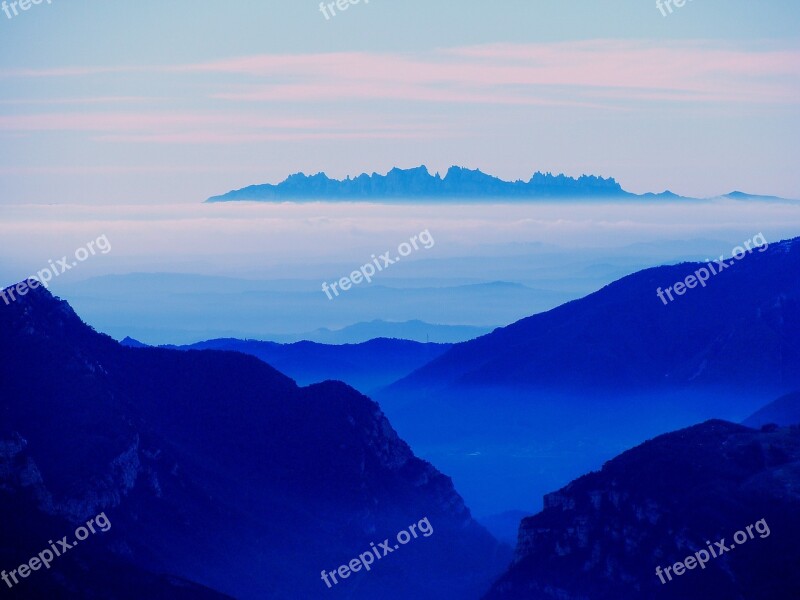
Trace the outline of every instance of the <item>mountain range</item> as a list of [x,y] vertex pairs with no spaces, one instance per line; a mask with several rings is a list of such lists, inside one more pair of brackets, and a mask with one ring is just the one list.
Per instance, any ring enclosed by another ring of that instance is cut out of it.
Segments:
[[800,392],[794,392],[789,394],[784,395],[763,407],[745,420],[743,424],[750,427],[760,427],[770,424],[775,424],[781,426],[786,426],[800,423]]
[[800,279],[784,276],[800,268],[800,238],[777,243],[746,255],[741,261],[725,260],[725,271],[666,305],[658,297],[656,291],[670,287],[708,264],[688,263],[647,269],[623,278],[586,297],[511,324],[479,338],[453,346],[451,350],[397,384],[396,388],[432,389],[461,386],[509,386],[526,388],[563,387],[612,389],[622,386],[632,389],[660,389],[681,386],[761,386],[767,395],[800,384],[800,340],[794,335],[800,328]]
[[[126,347],[86,326],[67,304],[40,287],[0,309],[0,526],[4,532],[0,546],[3,569],[13,569],[56,538],[103,511],[114,526],[66,555],[55,578],[37,572],[21,583],[48,598],[241,598],[441,598],[477,598],[506,564],[510,553],[474,520],[449,478],[413,454],[374,402],[342,383],[332,381],[303,388],[264,362],[240,353]],[[331,571],[426,517],[435,533],[406,545],[368,572],[359,573],[330,590],[320,578],[321,570]]]
[[[544,498],[544,510],[521,521],[514,561],[507,573],[497,581],[484,600],[579,600],[660,599],[703,600],[710,598],[737,600],[780,600],[800,597],[800,577],[796,568],[800,555],[796,541],[800,530],[800,427],[770,427],[760,431],[716,419],[653,439],[607,462],[600,471],[586,475]],[[665,575],[663,571],[681,561],[688,567]],[[655,568],[663,570],[660,579]],[[693,563],[684,560],[693,555]]]
[[715,417],[740,422],[775,398],[800,388],[800,353],[798,309],[800,284],[784,275],[800,268],[800,243],[790,239],[753,252],[667,306],[656,294],[705,265],[701,263],[686,263],[643,270],[623,278],[583,298],[521,320],[470,341],[452,345],[427,346],[387,339],[338,347],[306,343],[283,345],[245,340],[218,339],[182,347],[234,350],[257,356],[303,384],[338,378],[377,399],[395,427],[421,456],[454,477],[458,489],[481,518],[512,510],[537,509],[537,498],[646,438]]
[[445,325],[429,323],[417,319],[400,322],[386,321],[379,318],[368,322],[360,322],[338,329],[320,328],[303,334],[281,335],[272,334],[269,340],[281,343],[308,341],[324,344],[358,344],[378,338],[401,339],[424,343],[450,344],[476,338],[491,331],[492,327],[484,327],[464,325]]
[[[422,343],[399,339],[376,338],[359,344],[329,345],[306,341],[287,344],[253,340],[221,339],[211,340],[183,346],[161,346],[181,350],[219,350],[239,352],[257,357],[293,379],[300,385],[308,385],[329,380],[340,380],[360,391],[366,393],[388,385],[436,358],[450,348],[449,344]],[[120,343],[130,346],[136,346],[138,342],[127,338]]]
[[[506,181],[480,171],[457,166],[450,167],[443,178],[438,172],[432,176],[425,165],[409,169],[392,168],[386,175],[361,173],[358,177],[339,180],[330,178],[323,172],[312,175],[297,172],[278,184],[265,184],[253,185],[209,198],[206,202],[249,201],[315,201],[324,200],[337,201],[405,200],[422,199],[497,200],[501,199],[518,200],[581,198],[664,200],[688,200],[671,192],[636,194],[625,191],[615,179],[586,175],[575,178],[566,175],[536,172],[528,181]],[[733,192],[726,197],[739,200],[767,199],[772,197],[752,195],[741,192]]]
[[[176,344],[183,345],[216,338],[260,339],[283,343],[307,340],[323,343],[357,343],[380,337],[409,337],[421,342],[449,343],[471,339],[489,331],[497,324],[508,323],[538,309],[543,310],[573,298],[575,293],[569,289],[544,289],[500,282],[450,285],[434,278],[406,287],[396,286],[390,281],[364,286],[330,302],[319,286],[323,279],[283,282],[161,273],[137,273],[99,277],[77,282],[59,282],[50,288],[66,299],[93,326],[117,339],[129,336],[149,345]],[[583,290],[591,290],[610,277],[604,273],[600,275],[589,274],[576,286]]]
[[430,363],[374,395],[392,422],[417,452],[449,473],[478,515],[527,507],[537,498],[644,439],[714,417],[739,422],[768,402],[800,388],[800,279],[786,275],[800,271],[800,239],[771,244],[765,251],[755,251],[700,285],[665,306],[656,294],[659,288],[665,289],[705,266],[701,262],[651,268],[629,275],[586,297],[519,321],[471,341],[457,344]]
[[[800,283],[785,275],[800,268],[800,238],[755,251],[666,306],[655,294],[704,266],[691,262],[636,272],[588,296],[463,343],[443,345],[381,339],[348,347],[219,339],[184,348],[152,348],[128,338],[123,345],[85,325],[68,304],[39,287],[0,310],[0,566],[14,568],[59,536],[103,510],[114,526],[54,564],[53,573],[24,580],[24,593],[37,598],[297,598],[405,598],[610,600],[620,598],[792,598],[800,594],[800,578],[796,576],[800,467],[800,363]],[[422,518],[430,519],[435,534],[408,545],[374,569],[328,589],[318,577]],[[772,533],[750,539],[743,548],[664,585],[654,568],[665,567],[760,520]],[[505,511],[485,519],[507,539],[521,507],[530,516],[521,520],[514,559],[473,517],[455,487],[485,514]],[[377,392],[381,407],[346,384],[328,379],[302,388],[275,365],[308,378],[360,379],[365,387],[400,378]]]
[[338,329],[321,328],[303,333],[287,334],[267,334],[263,341],[281,344],[291,344],[299,342],[314,342],[321,345],[352,345],[365,343],[379,338],[407,340],[422,343],[432,343],[445,345],[470,340],[490,332],[493,328],[463,325],[440,325],[417,320],[398,322],[376,319],[368,322],[360,322]]

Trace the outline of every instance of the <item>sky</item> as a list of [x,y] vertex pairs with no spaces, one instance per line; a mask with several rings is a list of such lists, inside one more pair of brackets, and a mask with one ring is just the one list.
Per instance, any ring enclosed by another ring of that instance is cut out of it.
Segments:
[[796,1],[694,0],[664,16],[651,0],[555,0],[362,2],[326,19],[315,1],[230,0],[226,2],[46,0],[11,18],[0,11],[0,204],[80,204],[113,206],[202,202],[206,197],[255,183],[278,182],[291,173],[324,171],[336,177],[424,165],[441,172],[454,163],[511,179],[528,179],[535,170],[614,177],[630,192],[663,191],[705,197],[738,190],[800,199],[800,171],[796,167],[800,129],[800,5]]

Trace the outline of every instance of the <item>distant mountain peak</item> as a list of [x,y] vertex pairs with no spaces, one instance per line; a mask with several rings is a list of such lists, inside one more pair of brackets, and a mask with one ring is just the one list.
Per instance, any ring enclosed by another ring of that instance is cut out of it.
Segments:
[[782,200],[782,198],[775,196],[752,194],[740,191],[733,191],[723,196],[726,198],[737,200]]
[[120,345],[135,348],[144,348],[151,347],[129,336],[127,336],[120,341]]
[[500,199],[505,198],[518,200],[559,197],[636,197],[619,186],[615,179],[586,175],[574,178],[567,175],[535,172],[528,181],[506,181],[477,169],[471,169],[460,166],[451,166],[442,178],[438,172],[433,176],[425,165],[407,169],[394,167],[384,175],[373,172],[339,180],[330,178],[323,172],[310,176],[300,173],[292,174],[281,183],[255,185],[210,198],[208,202],[218,202],[242,200],[272,201],[333,200],[370,200],[436,198]]
[[[483,171],[455,165],[448,168],[443,178],[438,171],[432,175],[425,164],[407,169],[393,167],[384,175],[374,172],[336,180],[322,171],[310,176],[300,172],[290,175],[281,183],[252,185],[209,198],[206,202],[249,201],[280,202],[287,201],[410,201],[423,199],[470,200],[496,201],[501,200],[525,201],[543,199],[597,198],[612,199],[671,200],[694,200],[666,190],[660,193],[649,192],[641,194],[628,192],[612,177],[607,178],[585,174],[576,177],[537,171],[526,181],[521,180],[507,181]],[[777,197],[751,194],[736,191],[717,197],[735,200],[785,200]]]
[[[37,283],[36,287],[30,287],[35,280],[29,279],[26,293],[22,296],[16,289],[19,284],[7,287],[2,292],[11,300],[7,306],[4,301],[0,301],[0,321],[8,319],[18,331],[34,332],[46,335],[62,335],[66,332],[73,332],[88,328],[67,302],[55,296],[46,288]],[[47,331],[42,331],[43,327],[47,327]]]

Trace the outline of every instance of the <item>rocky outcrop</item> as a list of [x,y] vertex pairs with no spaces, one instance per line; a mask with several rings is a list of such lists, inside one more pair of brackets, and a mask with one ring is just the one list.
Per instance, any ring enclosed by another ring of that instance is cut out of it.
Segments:
[[378,200],[387,198],[404,199],[414,198],[487,199],[507,198],[518,199],[565,197],[636,197],[625,190],[613,179],[584,175],[577,178],[537,172],[527,182],[521,181],[508,182],[484,173],[477,169],[473,170],[455,166],[449,168],[443,178],[438,173],[431,175],[425,165],[409,169],[394,168],[385,175],[364,173],[352,179],[348,177],[344,180],[331,179],[323,173],[308,176],[302,173],[293,174],[277,185],[267,184],[255,185],[210,198],[207,202],[218,202],[244,200],[276,201],[295,200]]
[[[257,358],[236,353],[125,347],[85,326],[69,307],[39,287],[0,311],[0,413],[8,433],[0,450],[0,490],[8,491],[11,515],[19,513],[32,493],[39,499],[34,505],[41,514],[73,524],[105,511],[114,524],[107,550],[137,570],[171,573],[242,599],[328,597],[330,591],[317,575],[323,567],[330,571],[423,518],[428,518],[436,534],[404,547],[347,590],[348,597],[396,599],[478,598],[511,557],[473,518],[449,478],[412,453],[374,402],[344,384],[330,381],[304,388]],[[3,537],[0,551],[21,562],[28,552],[19,545],[7,546]]]
[[[581,477],[545,499],[544,511],[522,521],[513,565],[486,596],[486,600],[537,599],[582,600],[616,600],[620,598],[678,598],[689,600],[712,597],[749,600],[799,597],[800,580],[792,566],[800,557],[796,542],[800,527],[800,428],[754,430],[721,421],[710,422],[659,437],[610,460],[601,471]],[[771,533],[765,537],[757,535],[735,550],[709,562],[704,569],[692,570],[663,584],[656,575],[656,567],[666,568],[723,538],[730,542],[735,533],[762,519],[768,524]]]
[[26,452],[27,441],[14,431],[4,439],[0,438],[0,490],[8,492],[16,490],[24,490],[35,500],[38,507],[49,515],[56,512],[54,503],[51,495],[46,488],[41,474],[32,457]]

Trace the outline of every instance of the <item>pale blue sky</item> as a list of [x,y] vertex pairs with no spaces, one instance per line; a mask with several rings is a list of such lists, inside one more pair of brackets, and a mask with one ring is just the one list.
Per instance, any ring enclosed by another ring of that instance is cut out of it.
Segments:
[[685,194],[706,196],[738,189],[800,198],[799,147],[800,4],[786,0],[758,3],[751,0],[693,0],[664,18],[651,0],[456,2],[370,0],[326,21],[313,1],[278,2],[259,0],[136,2],[53,0],[8,19],[0,12],[0,169],[2,202],[128,203],[133,202],[199,202],[208,196],[253,183],[280,180],[290,172],[324,170],[336,176],[426,164],[435,170],[457,163],[511,178],[527,178],[535,170],[614,176],[632,192],[671,190]]

